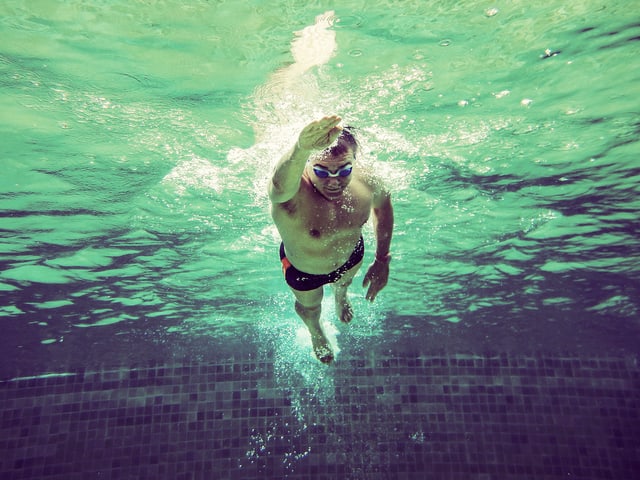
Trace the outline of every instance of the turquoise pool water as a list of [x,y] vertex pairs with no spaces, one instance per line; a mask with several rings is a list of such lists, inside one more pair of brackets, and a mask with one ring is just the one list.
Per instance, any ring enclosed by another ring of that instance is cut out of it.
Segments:
[[[321,115],[336,113],[359,128],[365,158],[389,180],[396,214],[391,281],[372,307],[366,303],[357,278],[352,293],[357,319],[348,329],[333,325],[330,304],[325,320],[338,350],[361,351],[409,346],[452,351],[556,351],[621,354],[638,352],[639,240],[640,10],[633,1],[527,2],[413,2],[313,1],[303,5],[281,0],[272,2],[143,1],[133,2],[3,2],[0,6],[0,123],[3,172],[0,178],[0,315],[3,376],[63,371],[70,365],[117,364],[177,356],[221,355],[239,345],[275,344],[286,356],[310,359],[310,348],[281,275],[277,253],[279,240],[269,216],[265,188],[273,163],[294,140],[301,125]],[[369,246],[372,239],[371,227],[364,231]]]

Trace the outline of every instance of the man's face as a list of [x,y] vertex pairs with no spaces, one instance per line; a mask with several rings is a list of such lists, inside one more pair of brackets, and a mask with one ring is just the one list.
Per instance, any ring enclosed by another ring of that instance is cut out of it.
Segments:
[[355,160],[355,154],[350,148],[343,154],[336,156],[323,152],[322,154],[312,158],[309,162],[309,176],[314,186],[322,196],[329,200],[335,200],[339,199],[350,182],[352,177],[351,169]]

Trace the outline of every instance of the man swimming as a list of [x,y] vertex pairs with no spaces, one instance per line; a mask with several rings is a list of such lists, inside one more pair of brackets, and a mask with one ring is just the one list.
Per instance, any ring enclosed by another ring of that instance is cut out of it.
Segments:
[[280,256],[286,281],[295,296],[295,309],[309,330],[315,355],[322,363],[330,363],[333,359],[332,349],[320,325],[321,305],[324,284],[333,284],[337,316],[342,322],[349,323],[353,317],[353,310],[347,295],[347,290],[362,263],[364,252],[362,228],[373,211],[373,222],[377,245],[375,259],[364,276],[363,287],[368,287],[366,298],[372,302],[387,283],[389,272],[390,248],[393,226],[393,210],[389,193],[380,180],[371,172],[358,167],[356,160],[360,149],[349,127],[340,127],[341,117],[328,116],[309,124],[300,132],[295,146],[283,156],[276,166],[269,188],[273,219],[282,239]]

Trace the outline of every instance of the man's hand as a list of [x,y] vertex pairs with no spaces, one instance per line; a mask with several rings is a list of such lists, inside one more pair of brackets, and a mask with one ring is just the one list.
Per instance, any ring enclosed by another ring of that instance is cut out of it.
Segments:
[[373,303],[378,293],[386,286],[389,273],[389,264],[375,261],[369,268],[364,278],[363,283],[363,288],[369,287],[366,295],[366,299]]
[[297,147],[303,150],[320,150],[326,148],[334,142],[342,129],[338,124],[341,122],[341,117],[333,115],[325,117],[319,120],[312,122],[302,129],[299,135]]

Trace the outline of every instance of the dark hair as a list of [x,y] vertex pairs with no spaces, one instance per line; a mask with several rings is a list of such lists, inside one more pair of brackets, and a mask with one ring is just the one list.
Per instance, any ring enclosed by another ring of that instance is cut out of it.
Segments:
[[351,126],[343,126],[343,127],[335,143],[328,147],[323,151],[335,157],[345,154],[349,148],[356,154],[359,149],[359,144],[354,133],[355,128]]

